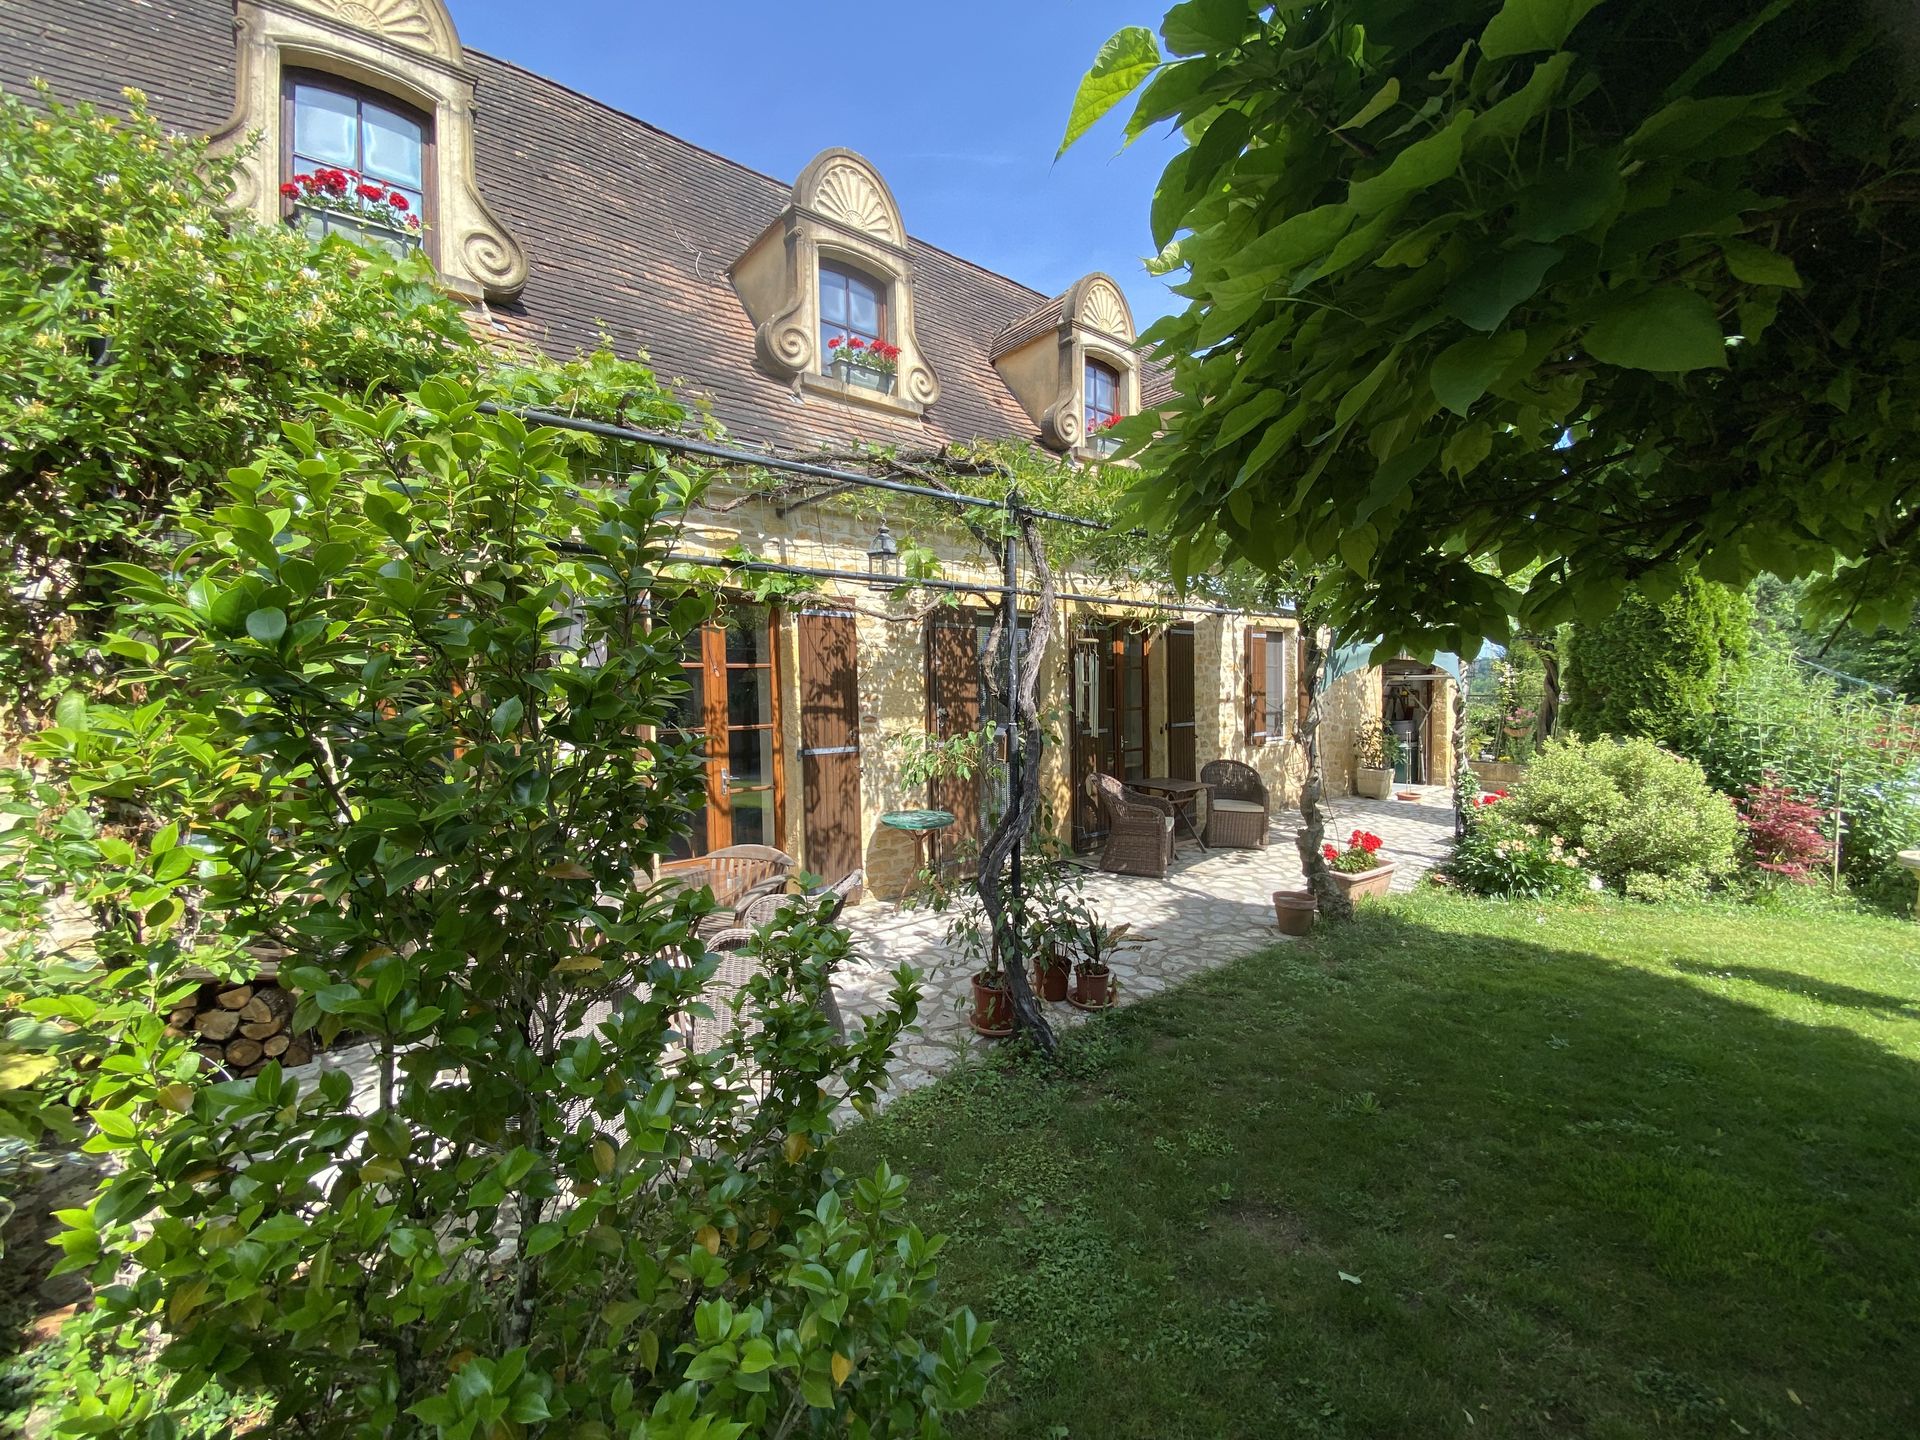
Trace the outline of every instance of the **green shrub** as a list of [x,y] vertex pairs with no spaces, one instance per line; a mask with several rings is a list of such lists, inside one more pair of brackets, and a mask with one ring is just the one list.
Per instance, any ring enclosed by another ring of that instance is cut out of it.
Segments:
[[1582,864],[1581,857],[1558,836],[1544,833],[1539,826],[1515,819],[1500,799],[1471,811],[1465,835],[1446,865],[1446,875],[1462,889],[1487,897],[1534,899],[1575,894],[1589,889],[1592,878]]
[[[918,996],[910,970],[867,1025],[843,1039],[821,1013],[822,992],[848,938],[804,911],[764,940],[724,1040],[686,1045],[718,966],[693,937],[702,895],[646,879],[698,803],[700,759],[669,728],[686,691],[679,656],[711,602],[662,572],[677,522],[699,486],[644,448],[602,445],[477,408],[525,394],[435,381],[381,405],[341,403],[226,480],[217,506],[176,511],[177,561],[165,571],[119,563],[120,621],[105,644],[129,669],[93,704],[68,699],[34,748],[53,776],[13,843],[56,849],[39,874],[66,868],[95,909],[107,961],[25,1008],[90,1048],[77,1107],[114,1170],[88,1209],[66,1213],[62,1263],[100,1286],[86,1323],[110,1349],[161,1340],[150,1364],[65,1377],[68,1433],[168,1433],[203,1385],[270,1409],[268,1429],[318,1437],[522,1435],[708,1437],[788,1433],[939,1436],[942,1416],[978,1401],[993,1357],[984,1325],[933,1310],[938,1241],[904,1219],[901,1178],[844,1176],[835,1162],[839,1116],[871,1106]],[[367,1037],[366,1079],[269,1063],[252,1076],[214,1074],[160,1019],[202,964],[224,977],[250,974],[249,947],[271,944],[300,998],[295,1026]],[[644,373],[627,366],[628,386],[663,405]]]
[[1698,764],[1638,737],[1630,740],[1555,740],[1546,745],[1499,808],[1508,820],[1533,825],[1584,855],[1584,861],[1612,889],[1650,899],[1696,893],[1727,878],[1736,868],[1740,826],[1732,800],[1714,790]]
[[1743,593],[1690,575],[1671,596],[1661,599],[1631,592],[1611,615],[1596,622],[1575,622],[1568,642],[1567,702],[1559,721],[1561,729],[1584,735],[1644,736],[1669,745],[1700,718],[1712,714],[1724,688],[1738,679],[1747,659],[1752,606]]
[[1841,846],[1842,873],[1861,899],[1906,912],[1914,903],[1914,880],[1896,861],[1901,850],[1920,846],[1920,711],[1859,686],[1847,686],[1797,663],[1789,646],[1778,641],[1759,645],[1743,678],[1725,693],[1716,712],[1692,726],[1680,746],[1699,761],[1716,787],[1739,794],[1766,783],[1770,777],[1817,802],[1826,812],[1840,807],[1846,820]]

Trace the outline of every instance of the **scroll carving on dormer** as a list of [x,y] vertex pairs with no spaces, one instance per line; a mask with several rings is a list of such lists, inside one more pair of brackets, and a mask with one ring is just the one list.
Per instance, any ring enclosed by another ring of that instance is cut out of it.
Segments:
[[728,271],[755,327],[756,363],[765,371],[800,388],[823,386],[820,340],[819,270],[823,261],[850,266],[885,289],[886,339],[899,348],[893,393],[883,403],[918,411],[938,401],[939,382],[917,342],[912,268],[906,228],[890,190],[869,162],[851,150],[831,149],[816,157],[799,175],[787,205]]
[[210,138],[217,150],[246,150],[236,177],[234,205],[265,223],[279,223],[284,79],[289,68],[329,73],[385,93],[431,118],[434,142],[431,186],[435,202],[425,244],[447,289],[467,299],[500,302],[514,299],[527,281],[528,261],[524,250],[489,206],[478,188],[473,159],[475,88],[453,23],[441,0],[235,0],[237,89],[233,113]]

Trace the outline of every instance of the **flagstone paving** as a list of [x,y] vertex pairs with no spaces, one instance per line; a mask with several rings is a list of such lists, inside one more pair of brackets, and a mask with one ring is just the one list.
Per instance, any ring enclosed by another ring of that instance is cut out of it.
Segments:
[[[1276,815],[1267,850],[1203,850],[1183,841],[1166,879],[1104,874],[1089,856],[1085,895],[1108,924],[1128,923],[1145,942],[1114,957],[1119,1003],[1125,1005],[1283,939],[1275,926],[1271,893],[1303,884],[1294,838],[1298,815],[1289,811]],[[918,1031],[898,1047],[892,1076],[896,1095],[922,1086],[962,1058],[994,1044],[975,1035],[967,1023],[972,965],[944,942],[945,916],[872,901],[842,916],[853,938],[852,954],[835,978],[836,995],[850,1025],[881,1008],[892,986],[892,973],[903,961],[921,972],[922,1002]],[[1344,798],[1329,803],[1328,837],[1339,840],[1358,826],[1382,837],[1385,852],[1396,862],[1393,889],[1409,889],[1452,848],[1453,820],[1450,797],[1443,787],[1423,788],[1422,803]],[[1086,1016],[1065,1002],[1044,1006],[1056,1026],[1076,1024]]]

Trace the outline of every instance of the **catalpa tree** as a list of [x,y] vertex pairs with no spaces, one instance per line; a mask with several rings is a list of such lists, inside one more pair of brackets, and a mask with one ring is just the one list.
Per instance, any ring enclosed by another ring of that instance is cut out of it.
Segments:
[[1760,573],[1819,577],[1812,592],[1825,617],[1904,621],[1920,589],[1920,452],[1911,397],[1920,393],[1920,135],[1912,7],[1885,0],[1338,0],[1325,4],[1190,0],[1168,13],[1160,35],[1128,28],[1109,40],[1076,97],[1066,144],[1137,89],[1128,137],[1170,120],[1186,135],[1153,197],[1154,262],[1190,304],[1146,333],[1176,373],[1175,399],[1120,430],[1144,461],[1140,497],[1188,573],[1237,557],[1269,570],[1322,567],[1330,604],[1388,644],[1468,650],[1481,639],[1611,610],[1630,581],[1659,592],[1687,570],[1737,585]]

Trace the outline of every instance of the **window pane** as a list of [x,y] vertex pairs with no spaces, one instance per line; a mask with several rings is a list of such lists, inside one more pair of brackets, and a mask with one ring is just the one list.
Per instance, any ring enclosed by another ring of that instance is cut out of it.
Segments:
[[302,83],[294,88],[294,150],[324,165],[359,168],[356,143],[357,103],[353,98]]
[[366,103],[362,112],[365,151],[363,169],[370,175],[394,185],[417,188],[423,183],[422,158],[424,136],[422,126],[413,120],[372,103]]
[[765,667],[756,667],[749,669],[730,669],[726,672],[728,723],[735,726],[771,724],[772,718],[772,697],[771,670]]
[[709,848],[707,833],[708,815],[707,807],[703,804],[692,811],[690,816],[691,830],[689,834],[675,837],[667,850],[667,859],[686,859],[706,854]]
[[873,287],[853,280],[849,285],[849,324],[868,338],[876,338],[880,335],[879,296]]
[[845,280],[837,273],[823,268],[820,273],[820,298],[822,321],[843,327],[848,321],[848,300]]
[[728,664],[767,664],[771,658],[768,645],[768,613],[764,606],[741,606],[729,610],[725,618],[725,657]]
[[772,791],[765,789],[746,791],[733,791],[731,798],[732,822],[731,842],[735,844],[774,844],[772,817]]
[[773,753],[774,735],[771,728],[731,730],[728,735],[729,753],[728,771],[734,786],[770,784],[773,779]]
[[688,732],[700,732],[704,730],[705,678],[704,668],[696,665],[682,666],[681,676],[689,685],[689,692],[680,700],[677,710],[677,717],[668,723]]

